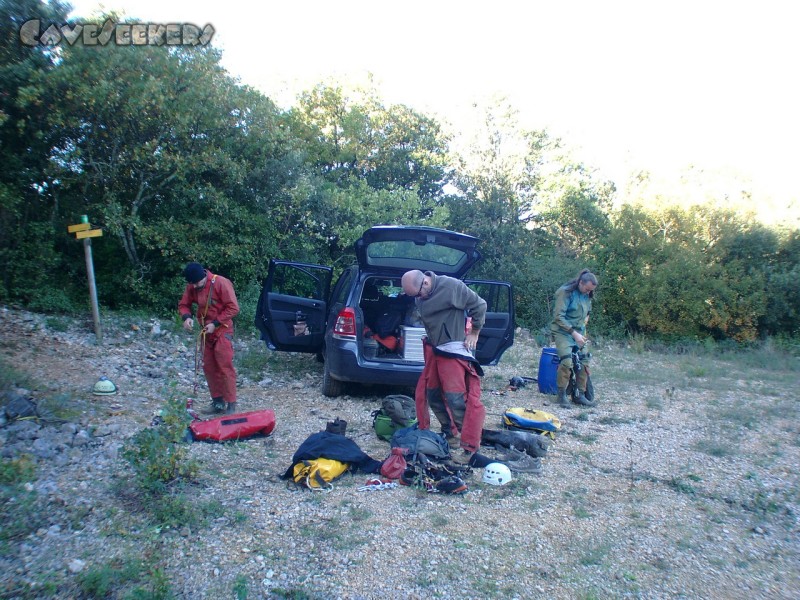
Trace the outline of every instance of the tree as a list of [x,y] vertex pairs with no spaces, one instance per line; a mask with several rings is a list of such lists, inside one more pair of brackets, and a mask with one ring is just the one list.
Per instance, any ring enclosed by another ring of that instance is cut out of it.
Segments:
[[374,89],[356,89],[347,93],[341,86],[321,84],[300,95],[297,108],[292,112],[299,123],[297,131],[307,144],[310,162],[331,182],[345,187],[355,180],[364,180],[375,190],[396,189],[413,190],[420,198],[420,218],[425,218],[434,208],[435,202],[442,194],[442,188],[447,182],[446,168],[448,140],[436,121],[403,105],[384,106]]
[[[588,249],[602,234],[607,225],[601,206],[607,195],[582,169],[569,162],[558,140],[551,139],[545,131],[526,130],[520,126],[517,111],[502,99],[487,107],[476,107],[477,125],[469,139],[463,143],[453,180],[456,193],[448,197],[451,227],[477,236],[482,240],[480,247],[484,260],[474,275],[511,281],[515,287],[516,314],[519,322],[536,328],[545,326],[550,320],[551,301],[555,289],[569,279],[592,258]],[[565,214],[570,214],[570,220],[564,221]],[[566,231],[576,232],[571,238]]]
[[49,23],[66,21],[67,6],[58,1],[46,3],[36,0],[0,0],[0,19],[6,33],[0,41],[0,165],[0,237],[0,298],[19,299],[37,309],[66,309],[71,304],[65,291],[70,278],[63,276],[63,267],[54,235],[55,219],[52,190],[48,185],[44,173],[47,166],[49,148],[45,139],[47,130],[45,120],[48,110],[44,104],[25,106],[20,101],[25,87],[36,74],[47,74],[53,69],[55,53],[45,46],[28,46],[21,43],[18,36],[22,24],[34,17]]
[[37,78],[26,92],[26,106],[48,104],[48,130],[59,133],[50,137],[50,184],[63,200],[62,212],[87,214],[119,243],[106,243],[100,254],[98,278],[104,274],[123,284],[106,288],[106,302],[164,302],[175,286],[180,264],[196,259],[220,272],[230,273],[237,284],[250,281],[263,271],[267,256],[272,255],[285,233],[278,230],[289,189],[302,174],[302,156],[293,145],[288,122],[272,102],[254,91],[239,86],[219,65],[219,53],[212,48],[76,45],[66,49],[58,66],[46,77]]

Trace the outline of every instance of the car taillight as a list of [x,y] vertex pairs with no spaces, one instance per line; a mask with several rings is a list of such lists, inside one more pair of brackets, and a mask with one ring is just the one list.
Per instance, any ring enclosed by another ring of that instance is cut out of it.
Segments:
[[333,330],[333,335],[350,336],[354,337],[356,335],[355,314],[354,310],[347,306],[338,313]]

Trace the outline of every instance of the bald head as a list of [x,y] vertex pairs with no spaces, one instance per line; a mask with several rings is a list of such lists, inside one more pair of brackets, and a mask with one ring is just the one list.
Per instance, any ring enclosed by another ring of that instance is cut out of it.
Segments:
[[416,297],[419,293],[424,279],[424,273],[419,270],[411,270],[404,274],[401,279],[401,286],[405,294],[412,297]]

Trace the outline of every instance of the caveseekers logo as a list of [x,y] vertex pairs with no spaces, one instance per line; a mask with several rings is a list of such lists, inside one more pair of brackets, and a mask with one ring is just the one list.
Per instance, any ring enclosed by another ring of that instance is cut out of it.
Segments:
[[210,42],[216,30],[209,23],[203,29],[191,24],[116,23],[109,19],[102,26],[96,23],[80,23],[56,25],[51,24],[43,30],[40,19],[32,19],[22,25],[19,32],[21,42],[27,46],[35,46],[39,45],[53,47],[65,42],[69,45],[104,46],[111,42],[117,45],[168,45],[205,46]]

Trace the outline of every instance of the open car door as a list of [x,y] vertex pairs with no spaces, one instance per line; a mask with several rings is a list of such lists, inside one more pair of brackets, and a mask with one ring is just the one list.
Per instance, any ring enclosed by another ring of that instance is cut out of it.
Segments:
[[323,266],[271,259],[268,275],[264,282],[255,317],[255,324],[268,347],[273,350],[316,353],[322,349],[327,317],[327,303],[332,275],[332,268]]
[[485,323],[479,335],[475,357],[481,365],[495,365],[507,349],[513,345],[515,324],[514,316],[513,290],[510,283],[490,281],[464,280],[467,285],[487,302],[487,310]]

